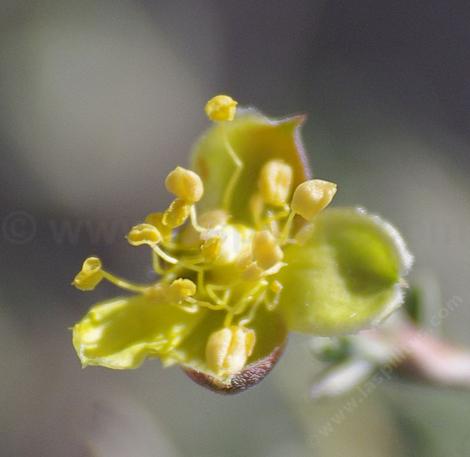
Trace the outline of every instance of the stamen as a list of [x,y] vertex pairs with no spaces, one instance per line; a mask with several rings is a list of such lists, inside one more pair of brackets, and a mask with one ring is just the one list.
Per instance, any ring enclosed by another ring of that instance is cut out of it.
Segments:
[[192,204],[190,211],[190,220],[191,224],[194,229],[195,230],[200,233],[204,231],[206,229],[200,225],[199,224],[197,220],[197,214],[196,207],[193,205]]
[[268,270],[282,260],[283,256],[283,252],[271,232],[267,231],[262,231],[256,233],[253,239],[252,246],[252,251],[254,259],[262,270]]
[[124,279],[118,277],[106,271],[102,270],[103,277],[111,283],[120,288],[130,291],[139,293],[143,293],[147,291],[151,286],[139,285]]
[[159,275],[163,275],[165,272],[160,263],[160,257],[152,250],[151,254],[152,258],[152,265],[154,272],[158,274]]
[[206,293],[210,296],[208,297],[223,309],[228,309],[227,304],[231,293],[230,289],[225,290],[223,298],[221,298],[214,292],[215,285],[211,284],[207,284],[206,287]]
[[165,225],[173,229],[178,227],[182,225],[187,219],[190,214],[191,209],[192,205],[183,199],[178,198],[173,201],[165,212],[164,212],[162,220]]
[[258,298],[252,306],[247,316],[244,318],[240,320],[238,325],[242,327],[245,326],[251,322],[254,318],[255,317],[261,303],[265,300],[266,294],[264,291]]
[[201,199],[204,191],[204,187],[201,179],[198,174],[190,170],[185,169],[181,167],[178,167],[171,171],[166,178],[165,183],[167,190],[186,202],[193,204]]
[[230,326],[234,316],[238,315],[243,313],[252,301],[257,299],[259,297],[258,293],[263,293],[268,284],[267,280],[261,280],[250,290],[243,295],[243,296],[227,314],[224,323],[224,327]]
[[215,122],[226,121],[233,121],[236,111],[237,102],[229,96],[225,95],[217,95],[211,99],[206,103],[205,110],[206,114],[209,118],[211,120]]
[[214,304],[210,302],[198,300],[195,300],[195,302],[198,306],[202,307],[215,311],[228,310],[228,308],[226,305],[222,304]]
[[255,193],[251,198],[249,204],[250,211],[253,217],[253,221],[256,229],[261,229],[263,223],[261,218],[264,208],[264,201],[262,197],[259,193]]
[[337,190],[337,187],[335,183],[317,179],[302,182],[295,190],[292,198],[291,207],[293,211],[301,216],[308,221],[310,221],[327,206],[330,204]]
[[293,177],[293,170],[291,166],[280,160],[270,160],[263,165],[260,172],[258,184],[262,197],[267,204],[277,207],[283,207],[288,199],[291,189]]
[[178,264],[178,259],[175,258],[166,253],[156,244],[152,244],[151,247],[156,254],[160,257],[167,262],[171,264]]
[[207,341],[206,350],[206,362],[209,368],[219,375],[231,375],[239,372],[245,365],[247,360],[252,353],[256,339],[255,330],[243,328],[238,326],[226,327],[212,333]]
[[179,301],[187,299],[195,295],[197,290],[196,286],[192,280],[182,278],[178,278],[171,283],[168,287],[168,298],[173,301],[179,302]]
[[280,245],[284,245],[289,236],[291,232],[293,221],[296,214],[295,212],[291,210],[288,215],[282,231],[279,237],[279,243]]
[[162,243],[166,245],[170,244],[171,239],[172,235],[172,229],[163,223],[163,212],[154,212],[147,215],[144,221],[147,225],[148,224],[155,226],[160,233],[162,237]]
[[221,125],[222,131],[224,144],[227,151],[234,163],[235,169],[228,183],[224,193],[223,200],[223,207],[225,210],[229,209],[232,199],[234,190],[237,184],[243,169],[244,165],[243,163],[234,150],[229,141],[226,130],[224,124]]
[[96,257],[88,257],[83,263],[81,270],[75,277],[72,283],[77,289],[84,291],[91,291],[100,283],[103,278],[103,273],[101,260]]
[[265,302],[265,306],[268,311],[272,311],[278,306],[280,298],[281,293],[283,288],[282,284],[279,281],[275,280],[270,283],[269,288],[269,292],[271,292],[273,296],[271,300],[270,301],[266,300]]
[[162,236],[158,229],[153,225],[145,223],[141,223],[132,227],[127,236],[128,243],[134,246],[140,246],[144,244],[152,245],[158,243],[162,240]]

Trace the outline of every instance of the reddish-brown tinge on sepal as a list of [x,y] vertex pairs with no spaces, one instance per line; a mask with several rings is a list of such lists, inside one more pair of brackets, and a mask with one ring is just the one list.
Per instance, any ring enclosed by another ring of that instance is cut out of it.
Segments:
[[277,347],[267,356],[246,366],[244,370],[232,377],[229,383],[224,383],[212,376],[202,372],[187,368],[183,368],[183,370],[191,380],[208,389],[220,394],[234,394],[242,392],[254,386],[264,379],[269,374],[276,364],[283,352],[285,344],[281,346]]

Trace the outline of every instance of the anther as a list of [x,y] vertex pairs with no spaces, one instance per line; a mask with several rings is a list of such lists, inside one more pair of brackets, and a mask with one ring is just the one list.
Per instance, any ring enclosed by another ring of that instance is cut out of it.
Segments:
[[183,199],[177,198],[170,205],[168,209],[164,212],[162,220],[163,224],[171,228],[175,228],[180,226],[184,224],[190,214],[191,208],[192,205]]
[[134,246],[139,246],[145,244],[150,245],[154,245],[158,243],[162,240],[162,236],[158,229],[153,225],[147,223],[143,223],[132,227],[127,236],[127,239],[130,244]]
[[293,177],[293,171],[290,165],[280,160],[271,160],[264,165],[261,170],[258,182],[258,186],[264,201],[268,204],[278,207],[284,206],[289,196],[291,189]]
[[310,221],[321,211],[330,204],[336,192],[337,188],[336,184],[331,182],[316,179],[304,182],[297,187],[294,192],[291,204],[292,211],[298,214],[308,221]]
[[179,278],[175,280],[169,285],[168,290],[168,298],[172,301],[178,302],[188,298],[194,296],[196,292],[196,286],[194,282],[188,279]]
[[155,212],[147,215],[144,221],[147,225],[148,224],[155,226],[160,233],[164,241],[170,241],[172,234],[172,229],[168,226],[163,223],[163,212]]
[[256,233],[253,238],[252,249],[254,259],[263,270],[268,270],[282,260],[283,256],[283,252],[274,236],[268,231],[264,230]]
[[238,373],[243,369],[247,361],[248,357],[252,354],[256,338],[254,330],[234,325],[229,327],[223,328],[211,334],[206,346],[206,361],[209,368],[217,374],[228,376]]
[[166,178],[165,183],[167,190],[188,203],[195,203],[201,199],[204,191],[203,183],[199,175],[192,171],[181,167],[177,167],[172,171],[170,172]]
[[209,119],[213,121],[233,121],[236,111],[237,102],[229,96],[225,95],[217,95],[208,101],[205,107],[205,111]]
[[77,289],[84,291],[91,291],[100,283],[103,278],[102,264],[99,258],[95,257],[88,257],[83,263],[81,271],[76,275],[72,283]]

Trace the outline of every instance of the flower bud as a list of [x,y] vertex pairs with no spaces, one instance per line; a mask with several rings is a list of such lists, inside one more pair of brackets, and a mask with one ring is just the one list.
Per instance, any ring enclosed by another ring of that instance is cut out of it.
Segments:
[[85,291],[89,291],[94,289],[99,283],[103,279],[102,264],[99,258],[95,257],[88,257],[84,262],[81,270],[75,277],[72,284],[80,290]]
[[289,196],[291,189],[293,177],[293,172],[292,167],[280,160],[270,160],[262,167],[259,178],[258,185],[259,188],[264,201],[268,204],[275,206],[283,206],[286,202]]
[[269,231],[265,230],[256,233],[253,239],[252,250],[254,259],[262,269],[266,270],[272,267],[277,263],[283,259],[283,251],[279,246],[274,236]]
[[252,353],[255,343],[255,333],[253,330],[244,328],[239,326],[230,326],[232,327],[223,328],[211,334],[207,343],[206,350],[206,361],[209,368],[217,374],[228,376],[233,375],[241,371],[244,367],[248,358]]
[[232,121],[235,115],[236,111],[236,107],[238,103],[229,96],[225,95],[217,95],[208,101],[205,107],[205,111],[209,119],[213,121]]
[[191,204],[187,203],[185,200],[177,198],[170,205],[163,215],[162,221],[164,225],[171,228],[175,228],[181,226],[186,220],[190,214]]
[[337,188],[336,184],[331,182],[316,179],[303,182],[295,189],[291,204],[292,210],[307,220],[310,221],[326,207],[327,207],[332,200],[336,192]]
[[147,223],[143,223],[132,227],[127,236],[128,243],[134,246],[139,246],[145,244],[151,245],[156,244],[160,242],[162,238],[161,234],[155,226]]
[[202,181],[198,174],[190,170],[180,167],[176,167],[173,171],[168,174],[165,181],[165,185],[168,191],[173,194],[189,203],[194,203],[200,200],[203,194],[204,189]]

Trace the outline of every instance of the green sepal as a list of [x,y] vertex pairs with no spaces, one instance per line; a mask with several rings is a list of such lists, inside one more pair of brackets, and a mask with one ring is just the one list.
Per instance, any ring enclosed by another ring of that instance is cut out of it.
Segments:
[[252,224],[249,201],[252,196],[257,190],[258,175],[263,164],[267,161],[273,159],[281,159],[292,166],[294,172],[293,181],[293,188],[308,178],[310,174],[300,135],[300,128],[305,118],[304,116],[295,116],[280,120],[274,120],[266,117],[253,109],[238,109],[236,118],[232,122],[218,123],[214,124],[196,143],[192,152],[192,167],[201,177],[204,183],[204,196],[198,204],[198,208],[203,211],[222,207],[224,191],[235,169],[234,163],[227,151],[224,139],[224,130],[232,147],[243,163],[243,170],[234,191],[231,207],[226,208],[231,215],[234,222]]
[[320,214],[311,225],[305,227],[298,236],[299,243],[286,248],[284,261],[288,264],[279,274],[277,278],[284,286],[281,296],[280,308],[288,324],[289,330],[324,336],[350,333],[380,321],[401,305],[403,298],[401,278],[408,272],[412,262],[412,257],[407,250],[404,242],[397,230],[377,216],[368,215],[363,209],[345,209],[329,209]]
[[115,369],[130,369],[137,368],[146,357],[156,357],[170,354],[187,336],[205,315],[205,311],[201,310],[194,314],[186,312],[170,304],[160,303],[148,297],[139,295],[131,297],[119,297],[94,305],[79,323],[73,327],[73,343],[76,351],[84,367],[88,365],[98,365]]

